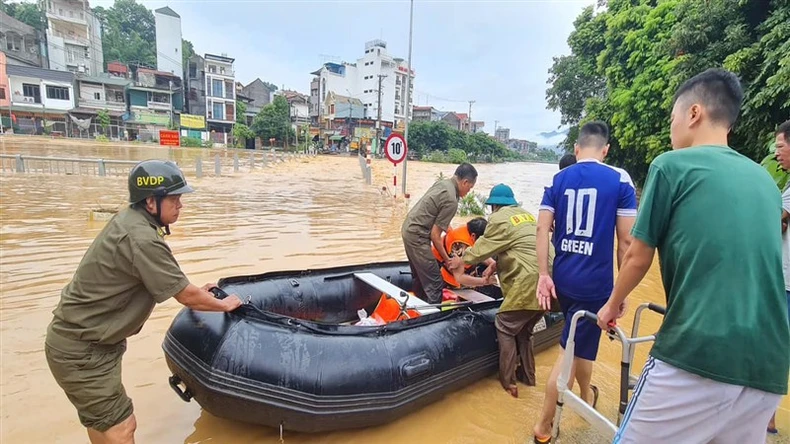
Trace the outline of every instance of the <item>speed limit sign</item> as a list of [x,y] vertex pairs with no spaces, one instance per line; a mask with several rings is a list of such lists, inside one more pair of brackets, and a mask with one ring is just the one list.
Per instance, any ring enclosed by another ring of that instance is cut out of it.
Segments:
[[402,162],[406,158],[407,150],[407,145],[403,136],[399,134],[393,133],[387,139],[385,143],[385,155],[392,163],[396,165]]

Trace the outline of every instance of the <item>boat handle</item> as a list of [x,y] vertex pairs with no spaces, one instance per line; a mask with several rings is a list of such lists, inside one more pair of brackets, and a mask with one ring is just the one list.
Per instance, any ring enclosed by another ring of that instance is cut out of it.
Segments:
[[407,379],[409,379],[427,372],[431,369],[431,361],[427,358],[423,357],[416,360],[410,362],[404,365],[402,369],[404,377]]
[[178,376],[172,375],[174,376],[169,377],[169,384],[181,399],[186,402],[190,402],[190,400],[193,396],[191,392],[190,392],[188,388],[182,391],[179,385],[182,381]]
[[297,287],[299,286],[299,282],[295,279],[290,279],[290,283],[292,286],[293,287]]

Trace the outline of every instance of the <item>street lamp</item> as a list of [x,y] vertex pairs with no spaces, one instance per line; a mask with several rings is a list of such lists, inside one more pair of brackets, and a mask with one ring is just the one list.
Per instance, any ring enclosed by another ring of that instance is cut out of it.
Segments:
[[[411,63],[412,57],[413,13],[414,0],[410,0],[409,36],[408,53],[407,71],[405,105],[406,108],[404,138],[408,147],[408,131],[411,108],[410,102],[411,100]],[[407,162],[407,158],[404,158],[403,162],[402,193],[405,197],[406,193]]]

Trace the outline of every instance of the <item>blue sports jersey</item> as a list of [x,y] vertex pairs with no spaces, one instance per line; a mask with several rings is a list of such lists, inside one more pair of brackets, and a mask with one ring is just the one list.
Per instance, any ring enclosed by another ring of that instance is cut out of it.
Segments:
[[636,217],[637,205],[634,186],[629,174],[623,170],[592,159],[584,159],[554,174],[552,186],[546,187],[540,209],[554,212],[555,227],[552,239],[555,249],[555,257],[553,265],[553,279],[558,293],[578,300],[595,300],[609,297],[613,287],[614,275],[614,240],[617,216]]

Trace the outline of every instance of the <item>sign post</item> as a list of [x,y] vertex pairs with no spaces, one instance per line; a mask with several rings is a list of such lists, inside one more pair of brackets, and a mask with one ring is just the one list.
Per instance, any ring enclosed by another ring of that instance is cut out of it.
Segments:
[[396,133],[392,133],[386,140],[384,149],[386,158],[393,163],[394,167],[393,178],[393,197],[397,197],[397,165],[406,159],[407,149],[407,144],[405,138],[400,134]]

